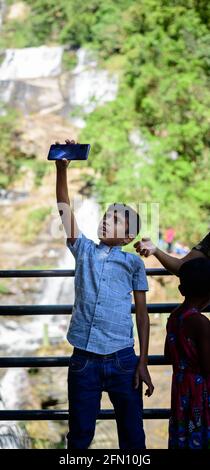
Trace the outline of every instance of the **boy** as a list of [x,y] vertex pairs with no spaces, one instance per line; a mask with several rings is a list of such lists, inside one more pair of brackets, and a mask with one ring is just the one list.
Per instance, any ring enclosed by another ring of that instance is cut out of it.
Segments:
[[[69,415],[69,432],[67,437],[69,449],[83,449],[88,448],[94,436],[96,421],[100,408],[100,402],[103,390],[108,393],[115,411],[120,449],[145,449],[145,436],[143,431],[141,386],[143,381],[149,386],[145,394],[150,397],[154,388],[147,367],[148,342],[149,334],[149,321],[146,305],[145,292],[148,288],[144,265],[138,256],[120,251],[122,246],[131,242],[139,231],[139,217],[135,211],[127,206],[114,204],[110,206],[100,223],[98,228],[99,246],[80,232],[70,206],[67,184],[67,169],[68,161],[56,161],[57,174],[56,189],[58,207],[67,236],[67,245],[75,258],[75,301],[67,339],[75,347],[70,360],[68,377]],[[136,309],[136,318],[141,354],[139,359],[135,354],[134,350],[133,327],[131,315],[131,293],[133,289]],[[136,233],[132,235],[129,231],[131,223],[136,226]],[[66,143],[76,143],[73,141],[66,140]]]

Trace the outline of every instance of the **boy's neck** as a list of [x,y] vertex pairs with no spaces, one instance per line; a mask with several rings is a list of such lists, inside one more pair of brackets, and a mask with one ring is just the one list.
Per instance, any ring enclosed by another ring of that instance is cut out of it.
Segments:
[[114,244],[110,243],[107,243],[106,240],[100,240],[99,245],[103,244],[110,248],[117,247],[121,247],[124,245],[120,243],[112,243]]

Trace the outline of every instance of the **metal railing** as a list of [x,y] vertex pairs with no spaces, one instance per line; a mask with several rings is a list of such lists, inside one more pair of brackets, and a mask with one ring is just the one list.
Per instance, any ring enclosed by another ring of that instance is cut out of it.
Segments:
[[[13,316],[36,315],[68,315],[72,313],[72,305],[2,305],[0,308],[0,316],[6,315]],[[27,367],[68,367],[69,363],[69,357],[63,356],[46,357],[0,357],[0,368]],[[0,421],[41,420],[68,420],[68,410],[0,410]],[[75,270],[2,270],[0,273],[0,278],[45,277],[74,277]],[[170,414],[170,409],[143,409],[143,419],[168,419]],[[171,303],[147,304],[148,312],[151,314],[157,313],[161,314],[165,313],[169,313],[179,304]],[[169,365],[170,363],[161,355],[149,355],[149,365]],[[114,410],[103,409],[99,413],[96,419],[115,419],[115,415]],[[167,276],[171,274],[164,269],[146,269],[147,276]],[[131,312],[135,314],[135,306],[133,303]],[[205,310],[205,312],[210,312],[210,304]]]

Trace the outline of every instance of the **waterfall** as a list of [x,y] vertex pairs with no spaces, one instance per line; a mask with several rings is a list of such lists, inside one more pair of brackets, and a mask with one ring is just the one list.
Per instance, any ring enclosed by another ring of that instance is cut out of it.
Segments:
[[[18,410],[22,408],[22,403],[24,407],[24,400],[26,396],[27,398],[29,387],[29,379],[27,373],[24,369],[9,369],[6,373],[1,381],[0,386],[0,410],[11,409],[16,409]],[[0,421],[0,449],[5,449],[28,448],[30,445],[30,439],[21,428],[15,421],[10,421],[9,423],[6,421]]]
[[[48,315],[46,316],[36,316],[26,322],[19,324],[17,320],[6,320],[5,324],[0,326],[0,338],[1,348],[6,356],[13,355],[27,355],[36,350],[42,342],[43,338],[43,327],[47,324],[49,336],[51,342],[58,342],[64,340],[67,332],[69,317],[65,315]],[[24,369],[18,368],[16,369],[8,369],[1,380],[0,385],[0,409],[21,409],[24,402],[24,397],[26,392],[29,388],[29,381],[27,373]],[[42,305],[49,304],[72,304],[74,301],[74,278],[55,277],[43,279],[42,290],[39,295],[36,303]],[[76,215],[77,221],[81,231],[84,231],[85,235],[97,242],[98,240],[96,235],[99,218],[99,208],[94,198],[90,198],[83,201]],[[30,443],[30,439],[23,433],[18,425],[11,421],[8,426],[7,422],[0,422],[0,448],[21,448],[28,447]],[[75,265],[74,257],[66,247],[65,252],[58,264],[58,269],[74,269]]]
[[83,48],[78,49],[76,53],[77,57],[77,65],[73,70],[67,71],[62,71],[62,59],[65,46],[59,46],[49,47],[44,45],[39,47],[31,47],[19,49],[8,49],[4,51],[4,58],[0,66],[0,101],[9,106],[20,109],[26,115],[33,113],[38,113],[42,115],[52,114],[64,116],[73,123],[77,127],[83,127],[85,123],[84,119],[79,115],[90,113],[98,106],[115,99],[118,91],[118,75],[98,68],[96,59],[93,59],[93,53]]

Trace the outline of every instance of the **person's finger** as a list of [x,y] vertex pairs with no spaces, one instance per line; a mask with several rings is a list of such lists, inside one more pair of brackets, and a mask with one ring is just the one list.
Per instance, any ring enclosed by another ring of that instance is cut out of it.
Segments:
[[144,256],[148,256],[149,252],[149,249],[147,248],[143,248],[144,254]]
[[140,248],[145,249],[147,249],[147,245],[144,244],[146,243],[141,241],[140,244]]
[[135,242],[133,246],[136,247],[140,245],[140,242],[138,241],[136,242]]
[[54,143],[57,145],[61,144],[57,141]]
[[73,140],[70,141],[71,144],[75,144],[75,141]]

